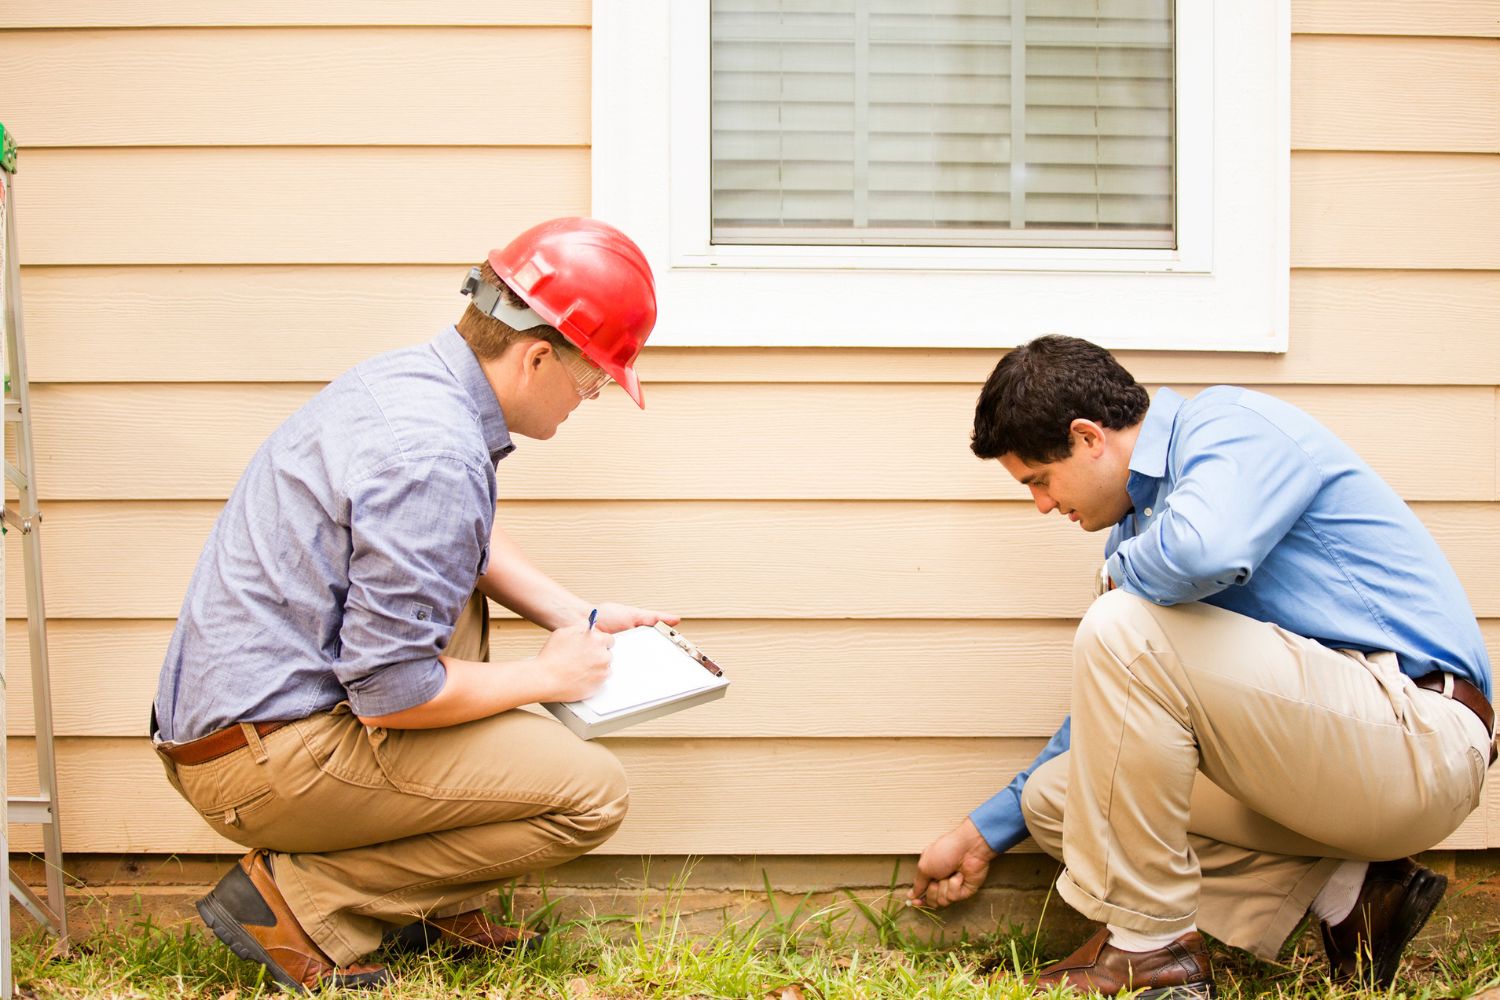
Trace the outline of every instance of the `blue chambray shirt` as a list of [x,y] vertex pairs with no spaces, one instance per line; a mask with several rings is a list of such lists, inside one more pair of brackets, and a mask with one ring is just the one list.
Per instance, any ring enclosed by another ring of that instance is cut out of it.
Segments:
[[356,715],[384,715],[422,704],[438,694],[446,678],[438,657],[487,562],[497,499],[496,464],[514,448],[496,397],[470,348],[451,326],[430,343],[373,357],[335,380],[280,426],[257,451],[214,526],[190,582],[160,676],[155,706],[161,740],[185,743],[236,722],[298,719],[348,699]]
[[[1469,680],[1490,698],[1492,670],[1475,616],[1454,571],[1429,533],[1398,495],[1341,440],[1297,407],[1261,393],[1229,385],[1206,389],[1188,402],[1167,387],[1159,390],[1148,411],[1132,453],[1127,487],[1134,509],[1112,529],[1106,545],[1107,568],[1117,587],[1161,605],[1199,601],[1279,626],[1333,648],[1395,652],[1403,673],[1415,677],[1441,670]],[[1022,788],[1034,768],[1068,749],[1070,727],[1068,719],[1034,762],[970,817],[992,848],[1005,851],[1028,835],[1019,803]]]

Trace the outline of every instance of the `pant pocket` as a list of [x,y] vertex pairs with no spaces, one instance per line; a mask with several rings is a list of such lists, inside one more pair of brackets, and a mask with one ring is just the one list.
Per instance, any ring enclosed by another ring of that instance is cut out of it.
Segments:
[[1478,749],[1471,746],[1467,750],[1471,776],[1472,791],[1471,800],[1471,812],[1479,807],[1482,801],[1484,784],[1488,767],[1488,761],[1485,755]]
[[366,728],[356,717],[341,707],[330,712],[318,714],[291,724],[298,732],[306,752],[320,771],[343,782],[366,788],[386,788],[390,786],[369,744]]
[[276,801],[276,793],[269,783],[265,768],[256,764],[248,747],[220,758],[200,764],[174,767],[175,783],[184,797],[215,830],[230,839],[241,841],[243,828],[259,812]]
[[367,731],[367,741],[371,756],[386,782],[392,787],[404,793],[428,798],[441,796],[436,795],[437,790],[430,780],[424,780],[404,773],[397,761],[398,754],[392,754],[390,743],[402,743],[404,734],[399,731],[393,732],[383,728],[374,728]]

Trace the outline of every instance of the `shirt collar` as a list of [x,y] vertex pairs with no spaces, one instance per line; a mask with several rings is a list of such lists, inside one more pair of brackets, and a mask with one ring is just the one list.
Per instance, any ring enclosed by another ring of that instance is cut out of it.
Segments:
[[1154,498],[1156,482],[1165,477],[1168,451],[1176,418],[1184,401],[1183,397],[1171,389],[1163,386],[1157,393],[1150,405],[1134,444],[1129,464],[1130,474],[1127,489],[1137,510],[1149,505]]
[[454,326],[449,326],[432,341],[435,351],[469,396],[479,419],[482,432],[492,460],[497,463],[515,449],[497,398],[472,350]]

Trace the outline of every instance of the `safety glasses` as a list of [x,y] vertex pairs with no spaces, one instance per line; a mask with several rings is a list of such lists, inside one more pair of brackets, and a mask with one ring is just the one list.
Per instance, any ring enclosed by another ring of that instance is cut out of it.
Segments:
[[557,347],[556,353],[573,382],[576,390],[582,399],[594,399],[611,380],[610,375],[595,365],[571,345],[567,347]]

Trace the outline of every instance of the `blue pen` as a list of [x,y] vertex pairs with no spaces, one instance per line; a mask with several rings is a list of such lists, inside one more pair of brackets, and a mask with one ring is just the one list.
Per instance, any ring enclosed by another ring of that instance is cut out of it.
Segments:
[[592,630],[594,629],[598,613],[598,609],[596,608],[591,610],[588,620],[588,629]]

